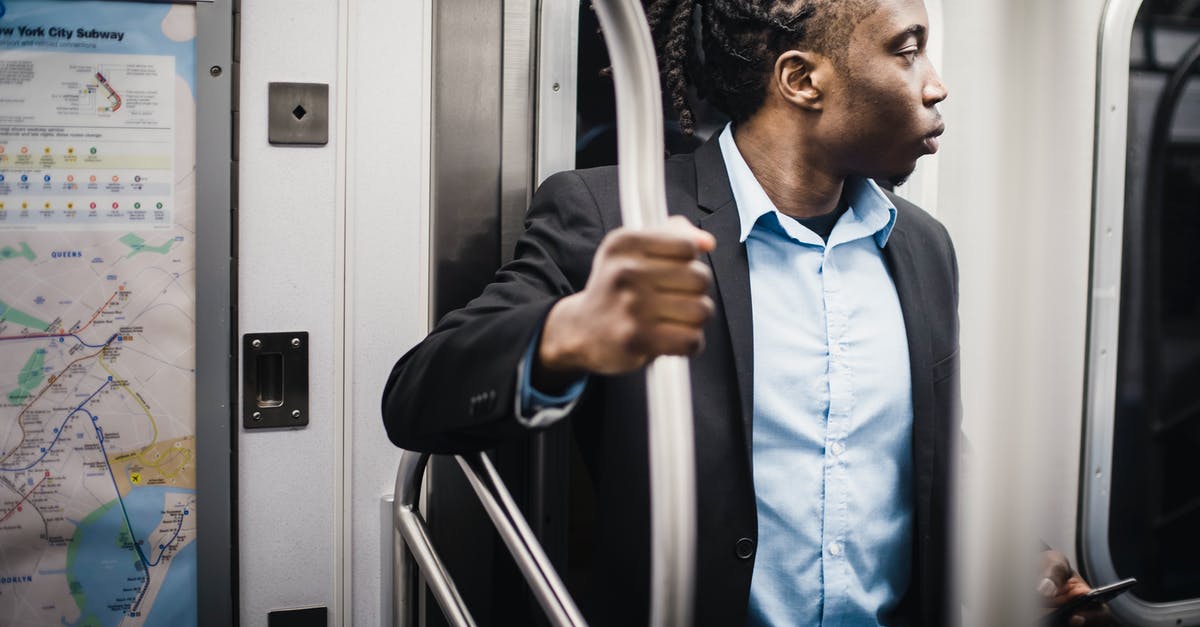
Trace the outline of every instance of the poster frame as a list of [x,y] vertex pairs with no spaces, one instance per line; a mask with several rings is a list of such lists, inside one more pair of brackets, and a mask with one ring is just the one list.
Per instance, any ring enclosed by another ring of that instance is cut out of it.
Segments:
[[196,385],[197,579],[198,625],[238,625],[238,580],[236,526],[236,465],[237,455],[235,417],[236,302],[236,251],[235,247],[236,201],[236,88],[238,73],[234,27],[237,15],[236,0],[216,0],[196,3],[196,55],[196,249],[198,258],[208,262],[196,264]]

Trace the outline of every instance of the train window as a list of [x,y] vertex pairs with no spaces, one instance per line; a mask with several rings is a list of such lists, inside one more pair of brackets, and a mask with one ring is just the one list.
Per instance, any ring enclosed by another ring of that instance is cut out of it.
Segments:
[[1187,0],[1111,1],[1106,18],[1101,57],[1091,326],[1089,344],[1088,448],[1084,475],[1081,546],[1089,576],[1098,584],[1120,576],[1139,578],[1133,595],[1113,608],[1131,623],[1153,625],[1200,624],[1200,564],[1200,482],[1196,481],[1195,459],[1200,455],[1200,240],[1200,218],[1195,199],[1200,196],[1200,81],[1192,80],[1200,71],[1200,3]]

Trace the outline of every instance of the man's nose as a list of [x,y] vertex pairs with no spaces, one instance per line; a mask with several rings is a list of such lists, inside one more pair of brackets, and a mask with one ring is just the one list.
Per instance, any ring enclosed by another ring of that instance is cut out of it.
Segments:
[[922,95],[924,103],[927,107],[932,107],[945,100],[948,96],[948,92],[938,73],[934,68],[930,67],[929,74],[924,86]]

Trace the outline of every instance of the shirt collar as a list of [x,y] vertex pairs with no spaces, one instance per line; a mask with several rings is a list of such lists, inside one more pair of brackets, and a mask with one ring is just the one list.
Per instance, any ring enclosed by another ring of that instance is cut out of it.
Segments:
[[[897,214],[896,208],[873,180],[860,178],[848,178],[846,182],[846,197],[849,202],[849,208],[836,225],[827,246],[872,235],[880,249],[885,246],[895,225]],[[810,242],[808,237],[799,236],[790,225],[800,226],[796,222],[780,213],[761,186],[745,161],[735,143],[731,124],[727,124],[719,138],[719,144],[729,177],[740,220],[740,242],[744,243],[762,216],[774,213],[778,221],[793,239],[823,245],[821,241]],[[801,228],[804,232],[815,237],[811,232]]]

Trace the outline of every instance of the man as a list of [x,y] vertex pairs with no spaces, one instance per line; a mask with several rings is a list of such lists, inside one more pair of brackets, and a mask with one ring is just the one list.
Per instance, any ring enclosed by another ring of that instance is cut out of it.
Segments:
[[[692,84],[733,122],[693,155],[674,157],[665,164],[670,225],[637,233],[616,228],[620,219],[613,168],[555,174],[536,193],[515,255],[478,299],[443,319],[425,341],[399,360],[387,385],[383,410],[390,438],[401,447],[440,453],[483,449],[569,416],[598,492],[601,612],[595,624],[645,625],[648,609],[650,539],[644,365],[659,355],[691,355],[699,514],[695,621],[701,625],[947,624],[946,560],[952,442],[958,435],[957,267],[950,238],[941,225],[917,207],[876,187],[871,178],[901,180],[912,172],[919,157],[936,151],[943,126],[936,107],[947,93],[925,54],[928,18],[921,0],[700,0],[655,0],[646,13],[660,47],[661,71],[685,127],[691,123],[684,92]],[[1063,590],[1070,571],[1057,562],[1048,595]]]

